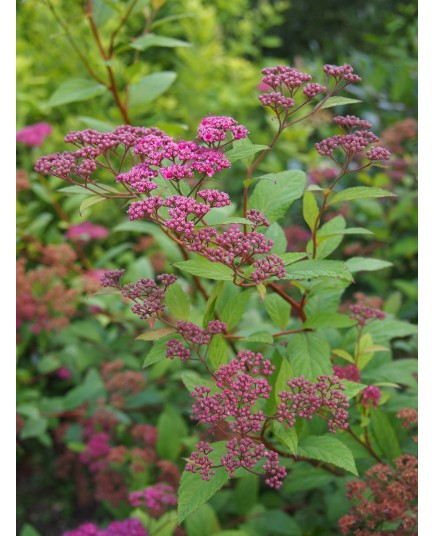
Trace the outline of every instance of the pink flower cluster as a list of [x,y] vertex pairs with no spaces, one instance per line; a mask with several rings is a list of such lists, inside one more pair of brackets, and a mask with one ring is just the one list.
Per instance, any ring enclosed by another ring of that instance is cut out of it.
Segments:
[[19,142],[31,147],[37,147],[41,146],[47,136],[51,134],[52,130],[52,126],[45,122],[41,122],[35,124],[26,126],[22,129],[16,133],[16,142],[19,143]]
[[360,76],[354,74],[354,68],[348,64],[345,64],[341,66],[327,64],[322,67],[325,74],[329,77],[333,77],[338,84],[341,80],[345,82],[345,87],[350,84],[359,82],[362,80]]
[[367,321],[374,319],[384,320],[385,316],[385,313],[379,309],[374,308],[357,304],[350,304],[349,308],[352,314],[350,316],[351,318],[356,320],[360,327],[366,326]]
[[252,230],[255,230],[257,226],[258,227],[263,226],[268,227],[270,226],[270,222],[266,219],[263,213],[258,210],[254,209],[249,209],[247,212],[247,219],[252,222]]
[[[200,346],[209,344],[213,335],[214,335],[226,332],[227,327],[225,323],[218,320],[208,322],[207,330],[200,327],[193,323],[185,321],[177,321],[177,330],[178,332],[192,349],[197,350]],[[189,359],[191,355],[191,350],[187,348],[179,341],[175,339],[169,339],[166,344],[166,357],[170,359],[177,357],[184,361]]]
[[130,504],[134,507],[143,507],[163,511],[168,507],[177,505],[177,499],[176,490],[171,485],[163,483],[157,483],[157,484],[129,494],[129,498]]
[[361,396],[361,402],[364,407],[368,407],[372,404],[373,407],[377,407],[377,405],[381,396],[381,391],[378,387],[374,386],[368,386],[362,391]]
[[148,532],[142,525],[138,519],[131,518],[123,521],[115,521],[109,524],[106,529],[101,529],[96,525],[92,523],[86,523],[74,530],[63,533],[63,536],[148,536]]
[[88,221],[85,221],[79,224],[71,225],[66,233],[67,238],[74,240],[84,244],[94,239],[106,238],[110,234],[107,228],[100,225],[96,225]]
[[209,116],[204,118],[203,118],[199,125],[197,138],[210,145],[221,142],[226,140],[227,132],[231,132],[234,140],[244,139],[249,133],[245,126],[239,125],[237,121],[230,117],[220,116]]
[[272,277],[282,278],[286,278],[286,271],[284,267],[284,262],[281,258],[274,254],[272,255],[266,255],[265,257],[255,261],[253,264],[255,270],[250,276],[255,284],[259,284],[264,281]]
[[333,366],[333,373],[337,378],[355,382],[360,382],[360,371],[355,364],[349,364],[343,367],[336,365]]
[[261,72],[265,75],[262,79],[262,83],[266,84],[275,90],[279,90],[281,94],[285,88],[289,91],[291,95],[301,86],[313,78],[308,74],[300,72],[296,69],[288,66],[278,65],[279,66],[264,68]]
[[[370,144],[379,142],[379,138],[367,129],[371,128],[370,123],[355,116],[347,116],[338,116],[333,120],[348,134],[340,135],[336,135],[325,139],[320,142],[315,144],[315,148],[321,156],[327,156],[333,158],[333,153],[341,148],[349,162],[356,153],[364,152]],[[386,149],[382,147],[374,147],[366,152],[366,157],[370,160],[388,160],[390,157],[390,152]],[[357,127],[360,130],[352,130]]]
[[277,405],[277,421],[285,423],[288,428],[294,426],[297,417],[304,418],[310,420],[314,414],[318,413],[320,409],[328,411],[330,414],[328,421],[329,432],[336,433],[336,428],[346,429],[348,426],[348,413],[346,410],[349,406],[347,397],[343,394],[344,388],[337,377],[319,376],[316,383],[307,380],[302,376],[300,377],[288,380],[287,384],[290,390],[280,392],[278,396],[281,400],[281,404]]
[[106,272],[101,278],[100,281],[101,286],[120,289],[123,296],[135,302],[130,309],[142,319],[157,315],[165,310],[165,306],[164,301],[166,288],[177,280],[176,276],[169,274],[163,274],[157,277],[157,281],[163,285],[163,287],[159,286],[156,282],[148,278],[139,280],[135,283],[126,284],[121,287],[120,282],[125,270],[114,270]]
[[91,436],[86,445],[86,450],[81,452],[79,458],[82,463],[88,466],[90,471],[94,472],[99,470],[105,466],[105,461],[102,461],[102,458],[106,457],[110,450],[109,437],[104,431]]

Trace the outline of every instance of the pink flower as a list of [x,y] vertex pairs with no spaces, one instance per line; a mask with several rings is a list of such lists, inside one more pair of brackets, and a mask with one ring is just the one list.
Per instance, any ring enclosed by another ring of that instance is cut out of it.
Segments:
[[72,375],[70,370],[66,367],[60,367],[56,372],[57,377],[62,380],[67,380],[71,379]]
[[95,225],[88,221],[84,221],[83,223],[72,225],[68,230],[66,234],[67,238],[82,243],[86,243],[93,239],[106,238],[109,234],[109,230],[103,226],[99,225]]
[[45,138],[52,132],[52,126],[45,122],[42,122],[31,125],[26,126],[16,133],[16,141],[17,143],[21,142],[28,146],[33,147],[37,147],[41,146]]

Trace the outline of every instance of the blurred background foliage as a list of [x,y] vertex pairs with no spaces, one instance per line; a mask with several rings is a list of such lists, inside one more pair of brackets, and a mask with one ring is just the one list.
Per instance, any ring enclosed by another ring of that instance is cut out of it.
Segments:
[[[369,256],[390,261],[394,265],[379,272],[360,274],[357,290],[382,299],[385,311],[415,323],[417,319],[416,107],[417,103],[416,71],[417,3],[390,0],[306,2],[286,0],[137,0],[21,0],[17,2],[17,129],[40,122],[48,122],[54,130],[38,147],[17,143],[18,301],[23,312],[18,331],[19,527],[30,522],[45,536],[55,535],[87,518],[102,520],[126,514],[107,499],[85,501],[77,490],[79,485],[66,470],[60,478],[58,462],[83,448],[81,430],[96,412],[98,393],[107,400],[108,412],[117,417],[116,444],[128,446],[134,425],[150,423],[164,433],[164,422],[156,417],[167,404],[178,405],[186,423],[188,398],[179,395],[179,372],[175,366],[166,385],[162,379],[168,368],[162,361],[145,374],[140,370],[144,342],[132,342],[141,328],[115,296],[96,296],[98,269],[126,267],[129,278],[152,277],[178,260],[172,246],[148,226],[132,228],[127,221],[124,207],[115,201],[90,207],[83,215],[78,211],[84,196],[58,192],[64,185],[56,178],[38,178],[32,167],[39,155],[65,150],[63,138],[68,131],[89,128],[107,131],[128,120],[132,125],[156,126],[176,137],[194,138],[199,120],[208,114],[233,116],[250,130],[253,143],[270,143],[276,125],[258,103],[260,68],[278,63],[296,66],[318,78],[323,63],[350,63],[365,80],[347,95],[363,102],[335,111],[358,115],[373,123],[375,131],[394,155],[389,167],[351,177],[352,185],[374,185],[394,191],[397,200],[359,200],[344,215],[350,227],[367,226],[376,234],[375,239],[347,237],[333,257]],[[260,534],[299,534],[297,526],[305,527],[303,534],[336,534],[336,521],[348,506],[340,504],[343,484],[300,464],[285,491],[304,505],[296,515],[297,521],[274,515],[276,526],[267,529],[267,513],[280,508],[285,499],[258,488],[258,483],[237,482],[235,510],[227,490],[216,498],[213,507],[229,521],[259,501]],[[313,148],[315,142],[335,132],[328,109],[319,117],[285,131],[276,150],[260,165],[264,173],[299,167],[308,173],[311,183],[326,184],[331,172]],[[111,402],[102,370],[112,360],[120,360],[121,366],[142,375],[147,388],[139,398],[129,391],[122,407]],[[284,225],[289,250],[303,249],[309,236],[296,203]],[[222,175],[222,185],[237,205],[242,192],[235,178],[243,176],[243,165],[238,163]],[[145,472],[147,482],[155,481],[159,459],[174,463],[178,457],[157,444],[154,462]],[[399,357],[414,357],[415,341],[411,331],[393,344]],[[71,231],[88,219],[108,232]],[[119,470],[127,488],[135,478],[126,465]],[[192,440],[183,432],[179,449],[189,448]],[[98,34],[97,40],[88,19],[89,5]],[[244,523],[246,534],[257,534],[251,524]],[[248,499],[242,499],[250,484],[254,489]],[[201,534],[192,527],[188,534]],[[347,299],[356,291],[350,287]]]

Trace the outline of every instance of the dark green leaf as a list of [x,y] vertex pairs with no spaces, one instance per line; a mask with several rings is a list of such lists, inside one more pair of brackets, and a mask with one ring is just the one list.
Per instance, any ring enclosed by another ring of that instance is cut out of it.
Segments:
[[297,455],[332,464],[358,476],[358,473],[351,450],[337,438],[330,435],[325,436],[310,436],[299,440]]
[[308,260],[304,261],[301,261],[291,265],[286,269],[287,273],[285,279],[294,280],[306,280],[321,277],[327,277],[340,279],[348,281],[353,281],[351,274],[344,262],[327,260]]
[[178,458],[181,448],[181,441],[188,433],[186,425],[178,410],[171,406],[167,406],[164,411],[158,418],[156,451],[160,459],[166,459],[174,461]]
[[324,312],[320,312],[312,315],[304,322],[303,327],[308,328],[321,328],[326,327],[343,328],[350,327],[355,325],[355,320],[345,315],[337,313]]
[[287,428],[285,424],[275,421],[273,423],[273,430],[275,435],[289,450],[291,454],[297,454],[298,446],[298,439],[296,431],[294,427]]
[[375,408],[370,415],[370,422],[375,439],[384,456],[386,456],[389,460],[393,461],[401,455],[401,451],[396,433],[387,416],[382,410]]
[[158,73],[153,73],[144,77],[134,84],[130,85],[129,96],[129,106],[132,108],[136,108],[144,104],[151,102],[168,90],[175,80],[177,76],[175,72],[169,71],[162,71]]
[[356,273],[362,271],[375,271],[379,270],[393,266],[391,262],[373,258],[361,257],[353,257],[347,260],[346,259],[346,264],[351,273]]
[[268,294],[264,302],[265,308],[272,321],[280,328],[283,330],[288,323],[290,317],[291,307],[282,297],[276,294]]

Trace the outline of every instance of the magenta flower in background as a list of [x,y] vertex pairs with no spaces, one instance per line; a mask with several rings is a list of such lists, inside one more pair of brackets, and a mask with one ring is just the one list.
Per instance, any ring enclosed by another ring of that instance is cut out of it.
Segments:
[[62,380],[68,380],[72,378],[72,374],[70,370],[66,367],[60,367],[56,372],[57,377]]
[[148,536],[148,532],[142,525],[138,519],[132,518],[121,521],[115,521],[109,524],[106,529],[99,529],[98,526],[92,523],[86,523],[71,531],[62,534],[65,536]]
[[85,222],[79,224],[71,225],[66,234],[67,238],[76,241],[83,243],[86,243],[93,239],[105,238],[109,235],[109,231],[106,227],[99,225],[95,225],[88,221],[83,221]]
[[21,142],[28,146],[35,147],[41,146],[47,136],[51,134],[52,130],[53,130],[51,125],[45,122],[42,122],[31,125],[26,126],[16,133],[16,141],[17,143]]

